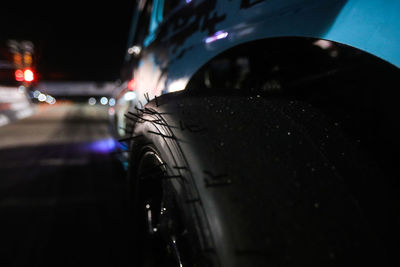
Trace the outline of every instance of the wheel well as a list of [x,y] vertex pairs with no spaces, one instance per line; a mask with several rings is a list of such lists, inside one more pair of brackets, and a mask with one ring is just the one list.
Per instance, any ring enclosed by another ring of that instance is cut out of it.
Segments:
[[[321,110],[331,119],[339,124],[352,138],[358,142],[382,165],[385,172],[398,173],[395,169],[396,163],[396,154],[400,146],[399,138],[400,128],[396,122],[397,100],[395,87],[400,81],[399,69],[385,61],[372,55],[352,47],[330,41],[307,38],[275,38],[277,39],[261,40],[241,45],[224,52],[207,63],[194,75],[186,87],[187,91],[194,91],[206,88],[217,91],[234,90],[264,97],[276,97],[303,101]],[[393,183],[400,185],[393,177]]]
[[[372,72],[381,75],[387,72],[387,70],[397,71],[397,68],[383,60],[356,48],[325,40],[302,37],[282,37],[254,41],[239,45],[223,52],[209,61],[193,75],[186,88],[190,90],[195,90],[199,88],[238,89],[259,92],[284,92],[288,94],[291,89],[307,85],[314,84],[334,78],[343,77],[351,73],[354,81],[367,72]],[[386,75],[385,79],[396,77]]]

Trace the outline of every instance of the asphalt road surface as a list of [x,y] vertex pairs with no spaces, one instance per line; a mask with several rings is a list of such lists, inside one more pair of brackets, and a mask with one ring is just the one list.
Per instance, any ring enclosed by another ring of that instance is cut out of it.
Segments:
[[125,186],[125,172],[113,153],[116,143],[109,134],[106,109],[101,107],[92,107],[80,104],[59,104],[52,106],[42,106],[35,116],[0,127],[0,266],[125,266],[129,264],[129,244],[131,243],[126,215]]

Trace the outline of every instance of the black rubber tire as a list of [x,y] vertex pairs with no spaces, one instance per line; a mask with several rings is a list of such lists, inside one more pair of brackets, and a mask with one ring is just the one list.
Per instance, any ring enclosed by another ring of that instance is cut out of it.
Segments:
[[[140,113],[141,119],[131,116],[137,122],[132,138],[131,152],[130,183],[136,200],[141,191],[137,168],[143,156],[143,151],[151,146],[165,164],[166,168],[163,185],[176,200],[188,235],[191,262],[183,266],[343,266],[379,262],[382,266],[386,259],[385,249],[378,231],[379,220],[386,216],[379,206],[370,204],[377,201],[385,202],[385,188],[375,182],[378,171],[358,150],[357,145],[343,134],[339,126],[308,105],[294,101],[274,99],[270,100],[257,96],[223,95],[175,93],[160,97],[150,102]],[[371,191],[378,197],[371,200]]]

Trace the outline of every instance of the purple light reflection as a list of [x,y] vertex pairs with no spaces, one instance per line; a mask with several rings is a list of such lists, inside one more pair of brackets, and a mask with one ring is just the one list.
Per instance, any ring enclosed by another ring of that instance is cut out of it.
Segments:
[[92,142],[88,145],[89,150],[96,153],[104,154],[109,153],[115,150],[117,146],[117,141],[111,138],[106,138],[108,139],[103,139]]
[[213,33],[215,34],[205,39],[205,43],[209,43],[222,39],[226,38],[228,36],[228,32],[221,31],[217,31],[219,32]]
[[192,0],[186,0],[184,1],[188,4],[192,2]]

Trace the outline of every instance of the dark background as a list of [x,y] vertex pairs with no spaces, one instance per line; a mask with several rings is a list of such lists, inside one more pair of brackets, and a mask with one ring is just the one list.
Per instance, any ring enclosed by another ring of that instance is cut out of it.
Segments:
[[34,2],[29,3],[19,2],[15,5],[2,5],[0,9],[0,39],[2,47],[8,39],[29,40],[35,44],[35,57],[38,80],[72,80],[113,81],[118,79],[126,48],[126,44],[135,1],[100,1],[88,2],[83,0],[79,2],[63,1],[48,1],[40,3]]

